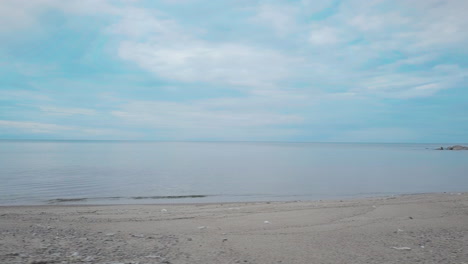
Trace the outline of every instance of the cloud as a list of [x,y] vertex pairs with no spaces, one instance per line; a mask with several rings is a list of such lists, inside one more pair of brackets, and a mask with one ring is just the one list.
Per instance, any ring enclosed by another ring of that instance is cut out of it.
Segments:
[[[118,12],[119,8],[117,8],[107,0],[69,0],[65,1],[59,0],[36,0],[32,1],[28,0],[2,0],[0,3],[0,33],[13,33],[17,31],[31,27],[36,27],[40,24],[39,19],[40,15],[46,11],[55,9],[74,14],[91,14],[114,13]],[[118,0],[113,3],[125,3],[125,0]]]
[[0,33],[5,32],[12,32],[16,30],[31,26],[35,23],[37,13],[38,13],[55,1],[53,0],[39,0],[35,1],[19,0],[4,0],[0,2]]
[[316,45],[322,45],[335,44],[339,42],[340,40],[338,30],[334,28],[325,26],[326,27],[314,27],[311,32],[309,38],[309,42]]
[[[244,1],[205,3],[198,0],[167,1],[149,5],[147,1],[116,0],[2,0],[0,4],[0,33],[6,40],[24,37],[24,29],[39,32],[62,33],[75,37],[37,41],[45,46],[56,47],[62,58],[49,65],[42,64],[35,52],[22,52],[28,43],[11,54],[21,54],[0,65],[7,73],[2,77],[3,83],[33,90],[14,90],[6,86],[0,93],[5,103],[3,119],[33,120],[37,122],[3,121],[2,126],[19,131],[35,131],[39,133],[61,133],[71,135],[116,135],[116,131],[90,126],[105,119],[104,123],[123,131],[136,127],[150,139],[157,133],[164,133],[167,139],[215,138],[224,140],[266,136],[286,139],[314,133],[333,134],[327,127],[340,130],[342,139],[364,139],[373,133],[385,135],[375,125],[375,108],[390,116],[405,116],[403,112],[393,111],[392,102],[407,101],[410,105],[416,97],[435,104],[440,102],[449,109],[448,99],[460,100],[467,77],[466,50],[468,39],[466,14],[467,2],[463,0],[441,1],[432,0],[396,1],[385,0],[373,1],[356,0],[342,1],[327,0],[275,1]],[[60,19],[75,21],[92,17],[98,22],[92,34],[77,23],[65,23],[60,29],[52,28],[49,21],[43,21],[45,13],[50,10],[63,13]],[[414,134],[388,124],[382,127],[410,139]],[[79,49],[70,61],[60,45]],[[89,40],[94,36],[98,43],[88,50]],[[66,42],[84,39],[83,43],[76,43],[82,50]],[[84,104],[103,107],[98,111],[85,108]],[[6,41],[7,52],[16,48],[7,46],[20,41]],[[81,99],[67,107],[71,97]],[[184,2],[189,2],[190,10],[184,12]],[[96,67],[109,68],[101,73]],[[76,75],[76,68],[86,69]],[[90,64],[99,60],[99,66]],[[343,123],[348,126],[341,132]],[[38,34],[45,38],[50,34]]]
[[269,4],[263,4],[258,7],[258,11],[256,15],[252,20],[253,22],[261,24],[274,29],[279,35],[283,35],[287,34],[296,30],[297,26],[295,19],[298,11],[297,9],[289,5],[277,6]]
[[73,129],[72,127],[53,124],[34,122],[14,121],[0,120],[0,127],[17,129],[31,133],[55,133]]
[[50,106],[39,106],[40,111],[52,115],[68,116],[73,115],[85,115],[89,116],[96,115],[96,111],[92,109],[76,108],[65,108]]
[[119,16],[119,21],[108,28],[108,32],[131,38],[141,38],[145,39],[148,37],[154,37],[154,35],[168,39],[178,40],[176,39],[182,37],[178,32],[182,30],[176,22],[166,17],[162,13],[155,10],[150,10],[132,7],[128,7],[120,10],[115,14]]
[[0,90],[0,98],[11,101],[19,102],[32,100],[35,101],[48,101],[52,100],[49,96],[45,95],[44,94],[37,91],[27,90],[12,90],[8,89],[10,90]]
[[[291,50],[280,49],[268,43],[248,43],[248,36],[238,41],[219,41],[209,37],[210,28],[200,28],[181,24],[176,15],[152,8],[144,8],[133,1],[90,1],[60,1],[56,0],[18,1],[7,0],[2,3],[7,9],[32,14],[49,7],[59,8],[65,12],[75,14],[112,15],[116,22],[105,29],[107,33],[115,34],[119,42],[118,55],[124,60],[135,64],[159,78],[170,81],[186,83],[205,83],[218,85],[221,89],[246,89],[251,92],[261,89],[281,89],[282,85],[296,79],[313,84],[314,90],[330,89],[315,84],[331,83],[341,86],[342,92],[348,91],[374,94],[375,89],[367,89],[378,78],[393,79],[396,75],[409,85],[390,89],[391,83],[383,90],[397,90],[407,95],[400,98],[407,98],[432,95],[452,84],[440,75],[430,78],[417,71],[406,73],[399,69],[406,65],[425,65],[439,58],[441,47],[464,47],[468,42],[468,35],[462,30],[468,26],[463,11],[467,5],[465,1],[393,1],[383,0],[370,3],[362,0],[352,0],[344,2],[332,9],[333,13],[318,20],[306,20],[305,16],[315,12],[320,12],[333,5],[333,1],[304,1],[277,5],[261,2],[255,6],[257,12],[252,21],[270,26],[280,35],[295,31],[300,37],[284,41],[298,45],[303,38],[302,48]],[[370,63],[378,63],[396,51],[405,52],[405,57],[391,63],[387,62],[365,72],[361,69]],[[337,77],[353,81],[354,85],[342,85]],[[417,91],[431,83],[431,89],[425,89],[426,93]],[[387,95],[394,97],[392,93],[380,93],[381,97]]]
[[0,120],[0,132],[3,134],[8,134],[7,131],[16,134],[25,134],[29,135],[40,134],[45,134],[62,137],[67,134],[66,138],[79,139],[98,139],[96,138],[105,139],[135,139],[144,136],[140,133],[136,132],[127,132],[121,129],[95,128],[80,126],[68,126],[49,123],[22,121]]
[[162,18],[161,14],[141,9],[130,9],[123,17],[121,21],[111,27],[110,31],[127,37],[127,40],[121,42],[119,49],[119,56],[123,59],[137,64],[143,69],[153,73],[158,77],[170,80],[184,82],[201,82],[225,85],[255,87],[273,86],[277,83],[293,75],[291,69],[302,63],[302,58],[283,54],[277,50],[234,42],[220,42],[208,41],[195,37],[188,28],[183,28],[173,20],[166,18]]
[[396,48],[410,52],[433,51],[434,48],[444,46],[455,46],[462,47],[468,40],[468,35],[464,30],[468,25],[468,21],[464,18],[465,14],[464,10],[468,7],[467,2],[462,0],[446,1],[388,1],[390,0],[377,1],[370,5],[368,1],[356,0],[351,0],[343,4],[338,14],[326,22],[335,24],[339,23],[358,36],[369,41],[371,46],[384,50]]
[[[141,127],[150,127],[155,129],[156,136],[161,136],[161,133],[168,133],[171,137],[179,139],[195,139],[200,138],[207,139],[214,138],[228,140],[234,137],[247,139],[249,135],[253,137],[263,136],[264,139],[282,135],[296,133],[293,129],[284,128],[284,126],[295,125],[299,124],[303,122],[303,118],[297,115],[276,113],[272,111],[267,111],[261,107],[256,108],[252,107],[243,108],[242,99],[235,102],[231,101],[231,104],[216,103],[215,100],[204,100],[187,103],[182,103],[162,101],[133,101],[121,106],[119,110],[113,111],[112,114],[132,126]],[[229,101],[233,99],[225,99]]]
[[122,106],[121,110],[112,112],[113,115],[123,118],[131,122],[138,123],[160,128],[204,128],[208,129],[218,127],[222,128],[243,127],[258,127],[284,125],[296,124],[302,122],[302,118],[295,115],[281,114],[258,110],[254,112],[246,110],[236,109],[231,105],[222,109],[217,104],[203,102],[183,103],[160,101],[134,101]]
[[445,45],[462,47],[468,42],[468,35],[465,30],[468,25],[468,22],[465,17],[468,6],[468,2],[461,0],[454,0],[452,1],[415,1],[411,4],[405,1],[399,1],[400,8],[413,8],[414,12],[416,16],[412,17],[408,34],[404,34],[401,36],[414,42],[413,48],[420,48],[429,49],[436,46]]
[[437,59],[438,56],[435,54],[424,54],[420,55],[416,55],[412,57],[400,59],[388,64],[384,64],[378,67],[378,69],[383,70],[395,71],[399,69],[400,67],[409,66],[420,66],[433,61]]
[[359,30],[363,32],[368,32],[366,31],[372,32],[378,31],[384,29],[406,26],[410,23],[410,19],[402,16],[398,13],[385,13],[377,15],[365,14],[361,14],[354,17],[350,20],[349,24]]
[[303,10],[307,13],[312,13],[312,14],[320,12],[333,5],[335,1],[333,0],[301,0],[300,2],[300,6],[302,10]]
[[433,95],[440,90],[447,89],[462,84],[468,75],[468,70],[462,68],[457,65],[447,65],[435,65],[431,70],[406,73],[396,73],[390,74],[385,71],[378,73],[374,76],[366,78],[361,85],[362,88],[356,89],[355,92],[363,92],[373,94],[384,97],[408,99],[408,98],[421,97],[425,97]]
[[388,143],[394,143],[411,142],[417,140],[419,137],[419,135],[411,129],[398,127],[372,127],[370,128],[364,128],[342,132],[338,132],[337,134],[330,138],[330,141],[335,142],[365,142]]
[[433,66],[443,62],[444,56],[460,53],[468,43],[468,35],[462,29],[468,27],[468,23],[463,12],[468,6],[467,1],[389,1],[385,0],[372,2],[356,0],[342,2],[334,14],[323,19],[311,22],[312,29],[309,36],[310,50],[314,52],[314,60],[326,65],[322,75],[314,78],[324,82],[340,85],[342,93],[346,91],[371,96],[405,99],[433,96],[442,90],[453,88],[460,85],[468,72],[463,64],[454,65],[452,70],[443,72]]
[[286,56],[273,50],[261,49],[234,43],[221,43],[217,44],[194,40],[180,44],[176,42],[162,43],[158,41],[142,43],[129,41],[122,43],[119,53],[122,58],[136,63],[142,68],[154,73],[158,76],[167,79],[184,82],[203,82],[215,84],[221,84],[256,87],[272,86],[276,83],[289,77],[293,74],[290,67],[301,60]]

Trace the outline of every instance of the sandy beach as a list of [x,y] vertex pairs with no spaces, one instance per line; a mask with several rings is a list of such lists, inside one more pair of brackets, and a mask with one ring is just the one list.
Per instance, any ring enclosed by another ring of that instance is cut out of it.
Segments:
[[441,193],[345,200],[212,204],[167,205],[33,206],[0,206],[0,263],[33,263],[38,264],[61,263],[174,263],[269,263],[468,263],[468,193]]

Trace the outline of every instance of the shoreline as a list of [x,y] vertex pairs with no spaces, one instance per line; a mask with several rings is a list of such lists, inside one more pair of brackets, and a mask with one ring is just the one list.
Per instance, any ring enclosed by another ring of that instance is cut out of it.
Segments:
[[404,194],[395,196],[331,200],[179,204],[70,205],[44,205],[0,206],[0,263],[95,263],[99,264],[118,263],[173,263],[204,263],[208,264],[223,263],[395,263],[462,263],[468,259],[468,253],[464,249],[468,243],[468,193],[459,193]]
[[[133,205],[137,206],[150,205],[163,205],[167,206],[178,205],[204,205],[227,204],[232,204],[243,203],[247,204],[254,203],[273,203],[296,202],[301,202],[334,201],[341,200],[346,201],[350,200],[369,199],[388,197],[393,197],[417,195],[448,194],[453,195],[464,194],[468,194],[468,191],[452,192],[448,192],[432,192],[410,193],[405,193],[391,194],[387,193],[379,195],[380,194],[363,194],[336,196],[332,196],[328,198],[304,199],[291,199],[277,200],[273,199],[269,200],[256,200],[234,201],[223,201],[219,202],[215,201],[197,202],[150,202],[148,201],[161,200],[172,201],[204,198],[211,197],[221,197],[224,195],[191,195],[175,196],[175,198],[170,198],[174,196],[164,196],[164,198],[133,198],[117,197],[120,199],[129,201],[140,200],[145,200],[149,202],[145,203],[80,203],[81,201],[94,200],[106,200],[108,197],[72,198],[57,198],[45,201],[41,203],[29,204],[0,204],[0,208],[17,207],[47,207],[62,206],[66,207],[85,206],[122,206]],[[313,195],[270,195],[262,197],[310,197]]]

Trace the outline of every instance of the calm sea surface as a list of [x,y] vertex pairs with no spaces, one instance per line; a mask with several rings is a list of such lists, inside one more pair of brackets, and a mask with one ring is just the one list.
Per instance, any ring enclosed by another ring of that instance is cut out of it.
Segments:
[[468,151],[440,151],[432,150],[442,144],[343,144],[321,143],[225,143],[167,142],[71,141],[0,141],[0,205],[17,204],[79,204],[209,202],[325,199],[430,192],[468,192]]

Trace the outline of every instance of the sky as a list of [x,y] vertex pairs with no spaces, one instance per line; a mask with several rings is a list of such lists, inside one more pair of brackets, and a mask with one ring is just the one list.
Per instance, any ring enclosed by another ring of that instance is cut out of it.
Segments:
[[228,0],[223,1],[193,0],[0,0],[0,139],[218,141],[361,142],[468,143],[468,20],[466,16],[468,0],[298,0],[294,1]]

